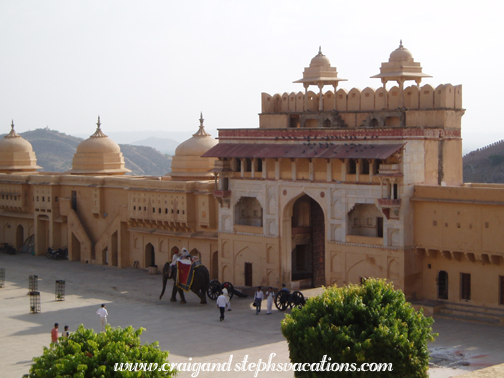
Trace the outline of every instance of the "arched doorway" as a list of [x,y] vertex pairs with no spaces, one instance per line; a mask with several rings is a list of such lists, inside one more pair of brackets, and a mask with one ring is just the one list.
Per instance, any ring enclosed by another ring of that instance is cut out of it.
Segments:
[[218,251],[214,251],[212,255],[211,270],[211,279],[218,279]]
[[148,243],[145,248],[145,265],[146,269],[147,267],[155,265],[155,255],[154,246],[150,243]]
[[50,239],[49,235],[50,227],[49,217],[45,215],[39,215],[37,218],[37,223],[36,240],[37,248],[36,253],[39,255],[45,255],[50,245],[49,246]]
[[318,287],[326,284],[325,279],[325,220],[323,211],[321,207],[317,202],[307,195],[303,195],[294,202],[293,207],[291,221],[291,236],[292,240],[291,249],[291,281],[300,281],[300,287]]
[[71,255],[69,256],[69,260],[74,261],[80,261],[81,259],[81,244],[79,240],[77,238],[73,232],[72,234],[72,246]]
[[23,245],[24,239],[24,230],[22,225],[18,225],[18,226],[16,230],[16,243],[15,247],[17,251],[20,251]]
[[437,285],[438,283],[438,299],[443,299],[447,300],[448,298],[448,273],[445,271],[439,271],[438,276],[438,280]]

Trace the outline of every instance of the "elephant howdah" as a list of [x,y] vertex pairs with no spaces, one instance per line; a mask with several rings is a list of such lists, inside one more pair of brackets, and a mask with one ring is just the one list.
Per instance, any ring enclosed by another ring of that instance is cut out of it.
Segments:
[[172,295],[169,301],[176,302],[176,293],[178,292],[180,297],[181,303],[186,303],[183,289],[187,291],[190,290],[194,292],[200,299],[200,304],[206,304],[206,294],[210,281],[208,269],[198,261],[194,263],[190,266],[192,273],[192,277],[189,276],[191,272],[185,272],[178,278],[177,266],[176,264],[166,263],[163,268],[163,287],[160,299],[163,297],[168,279],[173,279],[174,281]]

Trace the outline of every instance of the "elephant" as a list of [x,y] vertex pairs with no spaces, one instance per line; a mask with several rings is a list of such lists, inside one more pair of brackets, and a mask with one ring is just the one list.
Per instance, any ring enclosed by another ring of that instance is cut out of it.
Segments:
[[[201,265],[194,270],[194,278],[190,290],[194,292],[200,299],[200,304],[207,304],[206,297],[208,287],[209,287],[210,277],[208,269],[205,266]],[[172,293],[171,302],[177,302],[176,296],[177,290],[181,299],[180,303],[186,303],[184,291],[176,285],[176,279],[177,267],[168,262],[163,266],[163,287],[162,292],[159,298],[160,300],[162,298],[165,292],[167,281],[169,279],[173,279],[174,283]]]

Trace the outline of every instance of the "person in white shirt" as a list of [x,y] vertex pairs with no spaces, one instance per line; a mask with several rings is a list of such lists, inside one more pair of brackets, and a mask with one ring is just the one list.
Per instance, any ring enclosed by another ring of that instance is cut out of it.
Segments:
[[223,288],[222,290],[222,294],[226,297],[227,301],[227,307],[228,311],[231,311],[230,304],[230,298],[227,287],[229,286],[227,285],[229,284],[225,283]]
[[254,298],[254,302],[256,306],[256,316],[261,310],[261,303],[264,298],[264,294],[262,291],[260,286],[258,286],[257,290],[255,293]]
[[107,319],[108,313],[106,309],[105,308],[105,304],[102,304],[100,309],[97,310],[96,314],[99,315],[102,328],[102,332],[106,331],[105,330],[105,327],[107,323]]
[[272,287],[269,287],[268,291],[266,292],[267,302],[267,311],[266,315],[268,315],[272,313],[272,306],[274,301],[275,295],[275,294],[273,291]]
[[225,309],[227,305],[228,301],[227,299],[222,292],[221,293],[217,299],[217,307],[219,308],[220,312],[220,321],[223,321],[224,319]]

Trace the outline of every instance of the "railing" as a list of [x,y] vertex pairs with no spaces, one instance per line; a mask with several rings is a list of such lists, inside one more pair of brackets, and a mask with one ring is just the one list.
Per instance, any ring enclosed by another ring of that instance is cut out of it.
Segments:
[[399,164],[380,164],[379,167],[379,174],[387,174],[400,173],[400,168]]
[[231,191],[218,190],[214,190],[213,193],[214,197],[227,198],[231,197]]
[[401,205],[401,199],[378,199],[378,204],[383,207],[396,207]]

